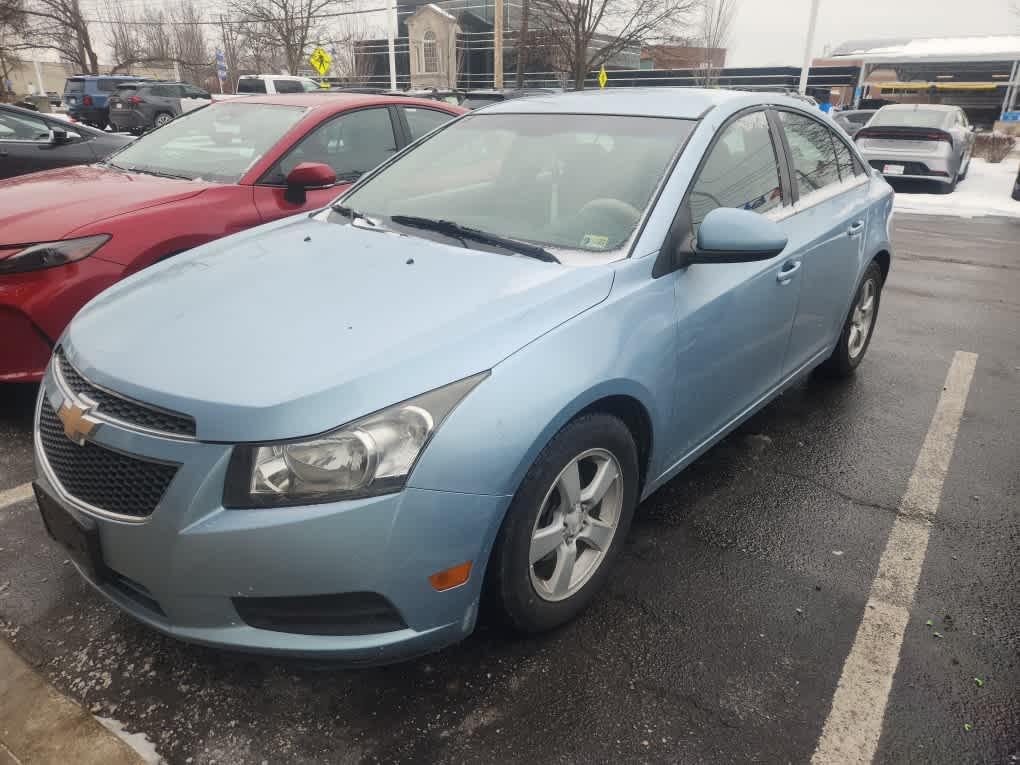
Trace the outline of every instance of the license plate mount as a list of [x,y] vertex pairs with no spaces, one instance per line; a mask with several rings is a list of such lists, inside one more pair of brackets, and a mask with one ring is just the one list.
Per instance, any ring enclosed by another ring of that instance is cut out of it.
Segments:
[[33,486],[39,508],[45,527],[52,538],[63,546],[69,555],[90,579],[98,582],[104,578],[106,568],[102,557],[98,525],[95,520],[84,516],[78,516],[65,509],[37,484]]
[[905,165],[889,164],[885,164],[883,168],[883,174],[890,175],[903,175],[905,170]]

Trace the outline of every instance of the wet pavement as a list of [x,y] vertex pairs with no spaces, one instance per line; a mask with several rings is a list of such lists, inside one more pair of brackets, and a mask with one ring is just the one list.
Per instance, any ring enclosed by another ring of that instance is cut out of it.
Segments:
[[[177,643],[135,623],[83,586],[63,553],[48,540],[31,500],[0,510],[0,632],[57,687],[95,712],[146,734],[170,763],[441,762],[808,762],[817,745],[877,567],[956,350],[980,354],[887,706],[876,762],[1012,763],[1020,761],[1020,234],[1020,222],[896,216],[894,269],[884,292],[877,332],[859,374],[847,384],[811,379],[783,395],[642,505],[607,593],[576,622],[548,636],[519,640],[485,626],[464,643],[436,655],[394,667],[353,671],[323,665],[231,654]],[[0,389],[0,492],[32,478],[30,431],[32,389]]]

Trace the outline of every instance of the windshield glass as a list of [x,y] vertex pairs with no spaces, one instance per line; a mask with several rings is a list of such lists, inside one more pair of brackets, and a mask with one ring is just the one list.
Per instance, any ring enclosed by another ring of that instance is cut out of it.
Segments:
[[946,124],[950,112],[930,109],[887,109],[883,108],[876,113],[869,123],[869,127],[882,126],[893,126],[941,128]]
[[505,237],[527,241],[544,246],[597,253],[617,249],[629,241],[671,161],[693,128],[693,121],[646,117],[558,114],[476,114],[463,119],[433,136],[343,198],[343,204],[369,217],[413,216],[451,221]]
[[305,113],[304,107],[222,102],[189,113],[142,137],[108,160],[112,164],[121,168],[183,176],[227,183],[236,183]]

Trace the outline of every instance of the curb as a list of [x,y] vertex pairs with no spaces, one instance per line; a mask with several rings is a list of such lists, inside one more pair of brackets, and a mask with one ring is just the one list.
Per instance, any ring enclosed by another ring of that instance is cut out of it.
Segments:
[[6,641],[0,639],[0,765],[67,765],[144,765],[144,759],[126,743],[110,731],[79,705],[57,691],[39,674],[17,655]]

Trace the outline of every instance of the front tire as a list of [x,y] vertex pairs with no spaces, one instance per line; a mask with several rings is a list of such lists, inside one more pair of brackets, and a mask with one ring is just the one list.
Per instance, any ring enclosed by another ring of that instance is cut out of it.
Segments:
[[510,628],[526,633],[544,632],[567,622],[585,608],[604,586],[617,556],[624,544],[638,499],[639,472],[637,450],[629,429],[621,420],[608,414],[596,413],[582,416],[568,423],[546,446],[529,469],[508,510],[494,548],[486,583],[490,599]]
[[173,119],[172,115],[165,112],[161,112],[156,114],[154,120],[154,127],[157,128],[161,127],[168,123]]
[[852,375],[863,359],[871,340],[877,320],[883,282],[883,274],[879,264],[873,261],[868,267],[860,283],[837,344],[829,358],[819,366],[819,370],[823,373],[835,377],[847,377]]

